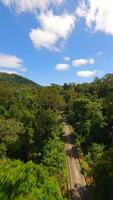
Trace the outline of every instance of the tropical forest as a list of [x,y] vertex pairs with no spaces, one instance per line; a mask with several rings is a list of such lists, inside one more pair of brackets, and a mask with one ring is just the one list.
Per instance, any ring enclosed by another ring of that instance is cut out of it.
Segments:
[[80,199],[85,199],[84,197],[73,197],[69,190],[69,175],[67,159],[65,135],[64,130],[64,123],[71,127],[71,133],[73,142],[73,146],[80,163],[80,171],[85,178],[87,192],[88,196],[86,199],[99,200],[113,200],[113,74],[106,74],[102,79],[95,78],[93,82],[80,84],[73,83],[61,85],[53,84],[50,86],[41,86],[21,76],[13,74],[0,73],[0,200],[57,200]]

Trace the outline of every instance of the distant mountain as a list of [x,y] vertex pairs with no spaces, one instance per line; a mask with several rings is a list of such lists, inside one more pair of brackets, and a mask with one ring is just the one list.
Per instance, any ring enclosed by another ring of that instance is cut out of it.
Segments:
[[13,74],[4,73],[0,73],[0,82],[5,82],[5,83],[13,85],[11,84],[15,84],[19,85],[17,84],[22,85],[20,84],[24,85],[28,85],[39,86],[41,86],[32,81],[27,79],[28,78],[23,77],[19,75]]

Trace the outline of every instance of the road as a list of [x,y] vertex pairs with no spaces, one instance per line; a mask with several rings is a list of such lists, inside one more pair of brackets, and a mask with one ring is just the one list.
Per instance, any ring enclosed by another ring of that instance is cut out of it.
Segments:
[[73,142],[73,135],[71,133],[70,126],[65,123],[64,124],[64,131],[66,147],[66,156],[68,171],[68,187],[69,185],[70,196],[72,200],[89,200],[89,199],[86,193],[87,193],[86,184],[85,178],[84,177],[82,173],[81,175],[80,167],[80,163],[77,154],[76,154]]

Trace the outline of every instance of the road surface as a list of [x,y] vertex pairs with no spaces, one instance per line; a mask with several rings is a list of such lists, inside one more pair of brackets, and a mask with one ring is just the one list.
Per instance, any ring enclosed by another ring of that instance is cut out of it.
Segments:
[[80,163],[77,154],[76,154],[73,142],[73,135],[71,133],[70,126],[65,123],[64,124],[64,131],[66,147],[66,156],[68,171],[68,183],[70,194],[70,198],[73,200],[89,200],[86,193],[87,193],[86,188],[86,182],[84,177],[82,173],[81,175],[80,168]]

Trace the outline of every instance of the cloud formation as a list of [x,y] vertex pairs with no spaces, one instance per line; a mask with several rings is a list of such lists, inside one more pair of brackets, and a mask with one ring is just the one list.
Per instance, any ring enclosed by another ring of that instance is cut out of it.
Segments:
[[64,56],[64,61],[70,61],[72,59],[70,57],[66,56],[65,58]]
[[87,71],[79,71],[75,74],[79,77],[85,78],[92,77],[96,76],[97,72],[95,71],[85,70]]
[[80,17],[81,17],[85,18],[87,27],[88,27],[94,30],[95,31],[106,32],[104,33],[113,35],[113,0],[81,0],[78,7],[76,11],[76,14]]
[[72,65],[76,67],[78,67],[82,65],[88,65],[96,63],[94,62],[96,61],[92,58],[88,59],[77,59],[72,61]]
[[32,28],[30,32],[29,31],[29,36],[35,48],[46,48],[46,49],[59,51],[63,46],[64,43],[68,38],[71,33],[74,29],[75,25],[75,16],[70,14],[66,12],[58,15],[53,14],[53,12],[54,8],[66,2],[64,1],[66,0],[0,0],[4,5],[12,9],[17,13],[19,14],[24,12],[25,13],[26,12],[34,14],[38,21],[40,25],[36,28]]
[[0,0],[3,4],[9,7],[14,9],[17,13],[28,12],[42,11],[46,11],[50,5],[54,5],[57,6],[63,3],[65,1],[63,0]]
[[[29,34],[30,38],[31,39],[33,43],[36,48],[46,48],[50,50],[54,50],[57,49],[57,43],[61,42],[62,40],[66,41],[73,30],[75,26],[75,17],[72,15],[67,14],[69,13],[64,13],[61,15],[55,15],[54,16],[53,11],[50,11],[46,13],[42,13],[42,14],[38,16],[38,20],[40,24],[41,28],[34,29],[33,28]],[[58,46],[59,48],[59,45]]]
[[25,72],[27,70],[23,65],[23,61],[17,57],[12,55],[4,54],[0,53],[0,68],[2,72],[3,70],[6,71],[8,70],[9,73],[10,69],[12,71],[13,70],[17,70],[23,72]]
[[67,64],[62,64],[64,63],[60,64],[57,64],[55,68],[57,70],[61,71],[65,71],[69,70],[70,66]]

